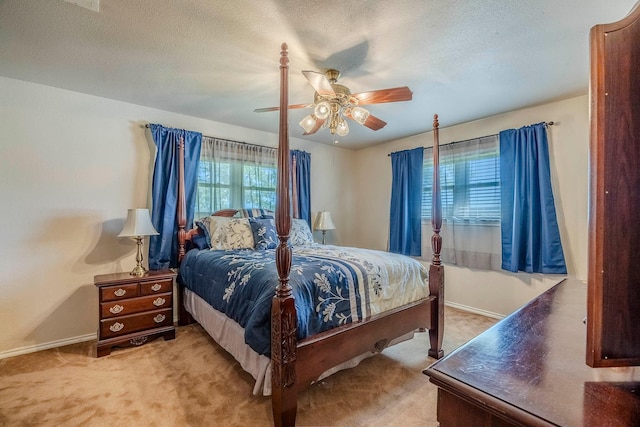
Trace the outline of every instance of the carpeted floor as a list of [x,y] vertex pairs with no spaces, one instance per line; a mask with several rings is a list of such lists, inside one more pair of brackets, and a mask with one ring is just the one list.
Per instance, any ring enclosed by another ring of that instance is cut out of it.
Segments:
[[[272,426],[270,398],[252,395],[253,379],[197,325],[177,328],[176,340],[165,342],[162,338],[137,348],[115,349],[110,356],[95,358],[95,341],[67,346],[26,355],[0,360],[0,426]],[[420,333],[413,339],[385,350],[380,354],[363,361],[358,367],[338,373],[314,385],[299,395],[297,426],[436,426],[436,388],[421,371],[434,361],[427,356],[428,334]],[[444,349],[446,354],[494,324],[495,320],[446,307]]]

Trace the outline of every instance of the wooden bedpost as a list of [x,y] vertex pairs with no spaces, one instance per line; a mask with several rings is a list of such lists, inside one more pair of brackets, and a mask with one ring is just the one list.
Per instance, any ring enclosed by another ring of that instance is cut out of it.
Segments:
[[[185,164],[185,144],[184,137],[181,135],[178,146],[178,177],[177,200],[177,217],[178,229],[177,233],[178,245],[178,265],[180,264],[186,253],[186,198],[184,166]],[[194,321],[191,315],[184,306],[184,288],[178,281],[178,287],[176,296],[178,309],[178,324],[182,326],[190,324]]]
[[185,249],[186,233],[185,229],[186,227],[186,207],[185,184],[184,166],[185,160],[185,145],[184,138],[182,135],[179,140],[178,149],[178,206],[177,215],[178,229],[177,233],[178,241],[178,263],[183,259],[186,253]]
[[429,286],[430,294],[437,297],[434,303],[436,306],[431,311],[431,323],[432,327],[429,329],[430,347],[428,354],[431,357],[438,359],[444,356],[442,348],[444,325],[444,267],[441,262],[440,257],[442,243],[442,239],[440,235],[442,220],[442,209],[439,170],[439,128],[438,115],[434,113],[433,128],[434,139],[433,152],[433,175],[432,198],[432,225],[433,233],[431,241],[433,256],[429,270]]
[[284,42],[281,47],[280,68],[280,108],[277,187],[275,220],[279,243],[275,252],[279,281],[272,303],[271,318],[271,334],[272,408],[275,426],[280,427],[295,426],[297,406],[296,367],[297,333],[297,316],[289,278],[291,268],[292,254],[288,242],[291,225],[289,173],[288,102],[288,59],[287,46]]

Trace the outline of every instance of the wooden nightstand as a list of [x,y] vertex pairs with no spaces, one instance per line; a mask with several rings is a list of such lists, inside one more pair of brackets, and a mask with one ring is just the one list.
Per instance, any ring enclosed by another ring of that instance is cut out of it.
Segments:
[[175,339],[175,328],[173,322],[173,281],[176,276],[175,272],[171,270],[150,271],[143,276],[134,276],[129,273],[121,273],[96,275],[93,281],[99,292],[99,321],[97,351],[97,357],[109,355],[113,346],[137,346],[161,336],[166,340]]

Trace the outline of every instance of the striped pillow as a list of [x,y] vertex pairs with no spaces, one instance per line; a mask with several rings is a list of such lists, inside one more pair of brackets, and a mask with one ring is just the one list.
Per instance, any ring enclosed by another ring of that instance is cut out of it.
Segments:
[[265,216],[269,216],[273,217],[275,213],[273,211],[266,209],[255,208],[251,209],[240,209],[239,212],[239,216],[245,218],[259,218]]

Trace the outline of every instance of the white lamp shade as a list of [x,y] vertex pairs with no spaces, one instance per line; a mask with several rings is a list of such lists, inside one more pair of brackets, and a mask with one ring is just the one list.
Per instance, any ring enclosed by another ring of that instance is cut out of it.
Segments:
[[123,228],[118,237],[133,237],[153,235],[157,235],[159,234],[152,224],[148,209],[129,209],[128,212],[126,221]]
[[332,221],[330,212],[326,211],[320,211],[317,216],[313,227],[317,230],[332,230],[336,228]]

